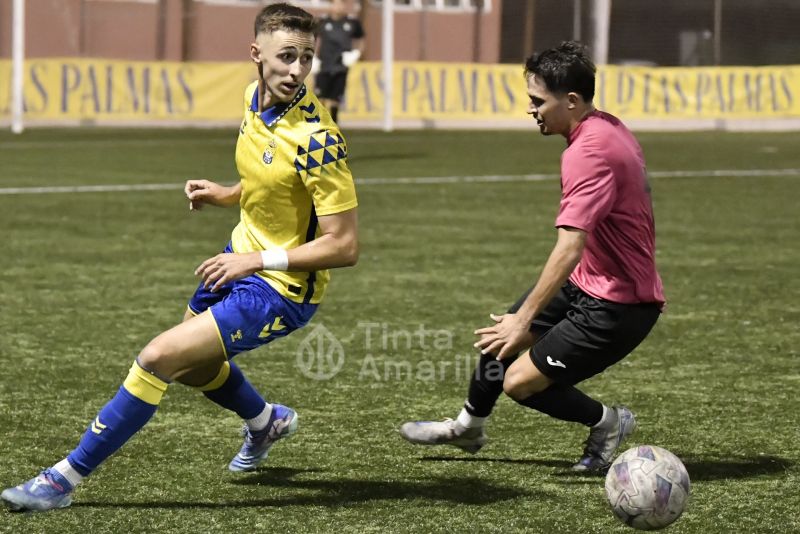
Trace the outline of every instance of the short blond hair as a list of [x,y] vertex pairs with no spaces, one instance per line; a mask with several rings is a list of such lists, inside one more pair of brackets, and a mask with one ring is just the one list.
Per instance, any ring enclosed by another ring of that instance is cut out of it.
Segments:
[[257,37],[261,33],[271,33],[275,31],[281,30],[304,33],[317,34],[317,22],[313,15],[303,9],[287,3],[276,3],[263,8],[256,17],[254,25],[254,32]]

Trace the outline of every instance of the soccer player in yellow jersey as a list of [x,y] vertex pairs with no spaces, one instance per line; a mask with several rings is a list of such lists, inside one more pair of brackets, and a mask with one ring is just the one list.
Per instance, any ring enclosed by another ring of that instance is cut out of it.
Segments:
[[255,38],[249,53],[258,70],[258,79],[245,91],[244,116],[236,149],[236,164],[241,180],[229,188],[207,180],[188,180],[185,190],[193,210],[208,204],[219,206],[240,206],[241,217],[224,252],[203,262],[195,272],[202,280],[190,302],[183,322],[156,337],[141,351],[119,391],[90,424],[78,446],[66,458],[25,483],[2,492],[1,498],[11,510],[46,510],[69,506],[73,489],[150,420],[168,386],[173,380],[199,389],[212,401],[240,415],[246,422],[245,442],[228,466],[231,471],[250,471],[265,459],[274,442],[296,431],[298,416],[291,408],[266,402],[231,360],[235,355],[267,343],[307,324],[323,296],[329,279],[328,269],[354,265],[358,256],[356,197],[352,177],[346,162],[346,145],[339,130],[304,83],[311,69],[315,47],[316,26],[313,16],[299,8],[282,3],[263,8],[255,20]]

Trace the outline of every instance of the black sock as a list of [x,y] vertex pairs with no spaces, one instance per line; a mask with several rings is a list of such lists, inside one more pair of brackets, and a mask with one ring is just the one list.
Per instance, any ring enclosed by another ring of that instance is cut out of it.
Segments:
[[337,122],[338,118],[338,106],[331,106],[329,111],[334,122]]
[[533,395],[521,401],[516,401],[520,404],[534,409],[561,420],[581,423],[587,426],[593,426],[601,421],[603,413],[603,404],[591,398],[573,386],[556,383],[539,393]]
[[478,417],[485,417],[489,416],[498,398],[503,392],[503,381],[506,370],[517,358],[507,358],[499,362],[493,355],[482,355],[477,365],[470,382],[467,401],[464,406],[469,414]]
[[[508,368],[519,356],[509,357],[501,361],[496,360],[495,355],[481,355],[480,359],[470,382],[468,397],[464,407],[469,414],[476,417],[488,417],[499,397],[503,392],[503,383],[505,372]],[[529,288],[508,311],[508,313],[516,313],[519,309],[533,288]]]

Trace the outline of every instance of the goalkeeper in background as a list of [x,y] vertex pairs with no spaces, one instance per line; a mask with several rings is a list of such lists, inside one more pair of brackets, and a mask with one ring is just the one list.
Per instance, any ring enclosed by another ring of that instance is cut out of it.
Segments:
[[315,94],[329,111],[334,121],[338,121],[338,108],[345,93],[348,71],[360,58],[364,51],[364,39],[365,35],[362,25],[358,19],[347,14],[346,0],[332,0],[330,14],[319,19],[319,36],[317,42],[317,56],[314,62],[314,70],[316,74],[315,85]]

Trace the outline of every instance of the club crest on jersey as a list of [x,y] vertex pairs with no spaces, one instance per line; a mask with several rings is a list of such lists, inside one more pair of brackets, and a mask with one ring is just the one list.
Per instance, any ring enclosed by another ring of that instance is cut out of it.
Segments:
[[274,139],[269,142],[263,153],[262,158],[263,162],[268,165],[272,163],[274,155],[277,145]]

